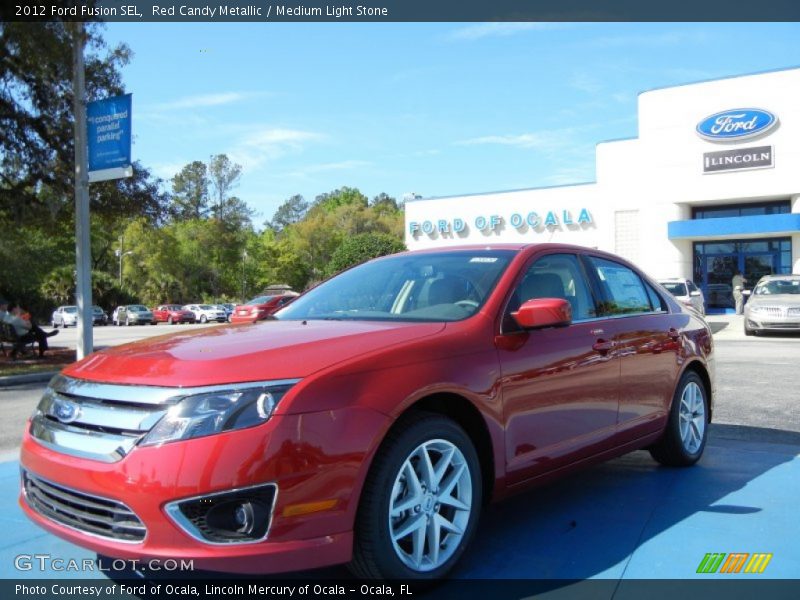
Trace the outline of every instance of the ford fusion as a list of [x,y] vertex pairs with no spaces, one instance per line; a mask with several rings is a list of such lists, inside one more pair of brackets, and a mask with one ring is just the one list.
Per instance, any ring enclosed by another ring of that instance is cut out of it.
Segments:
[[344,272],[298,298],[268,321],[181,333],[103,350],[69,367],[52,380],[28,424],[21,451],[21,507],[38,525],[63,538],[112,558],[193,558],[196,567],[226,572],[271,573],[345,563],[361,578],[440,578],[455,565],[474,536],[483,504],[590,464],[645,447],[664,465],[689,466],[702,457],[713,407],[713,341],[706,323],[629,263],[613,255],[575,246],[539,244],[421,251],[377,259]]

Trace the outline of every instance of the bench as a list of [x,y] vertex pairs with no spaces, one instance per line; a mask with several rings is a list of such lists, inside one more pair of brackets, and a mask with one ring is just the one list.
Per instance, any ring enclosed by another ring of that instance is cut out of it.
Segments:
[[0,322],[0,349],[5,357],[7,354],[5,344],[11,345],[11,353],[16,348],[23,354],[29,350],[32,352],[34,349],[34,342],[33,340],[20,344],[20,337],[16,332],[16,330],[10,323]]

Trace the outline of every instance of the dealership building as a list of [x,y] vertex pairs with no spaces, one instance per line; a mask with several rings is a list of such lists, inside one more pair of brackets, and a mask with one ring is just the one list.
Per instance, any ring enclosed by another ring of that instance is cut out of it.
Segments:
[[739,269],[751,285],[764,274],[800,272],[800,69],[789,69],[647,91],[638,96],[639,136],[596,144],[596,181],[592,183],[414,200],[406,203],[406,242],[409,250],[457,245],[532,242],[562,242],[608,250],[634,261],[654,278],[687,277],[703,289],[710,312],[732,310],[731,278]]

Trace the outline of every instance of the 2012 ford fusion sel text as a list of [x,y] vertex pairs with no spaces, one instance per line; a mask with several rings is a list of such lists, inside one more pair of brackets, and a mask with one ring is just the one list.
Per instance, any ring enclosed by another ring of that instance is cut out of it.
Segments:
[[643,447],[665,465],[689,466],[702,455],[713,408],[714,369],[712,333],[700,315],[679,305],[669,294],[625,260],[603,252],[568,245],[538,244],[451,248],[407,253],[380,258],[346,271],[298,298],[266,322],[189,331],[101,351],[67,368],[51,382],[28,425],[21,451],[21,505],[28,516],[48,531],[107,556],[123,558],[192,558],[196,567],[231,572],[272,573],[345,563],[359,576],[373,578],[438,578],[454,567],[475,533],[483,504],[581,467]]

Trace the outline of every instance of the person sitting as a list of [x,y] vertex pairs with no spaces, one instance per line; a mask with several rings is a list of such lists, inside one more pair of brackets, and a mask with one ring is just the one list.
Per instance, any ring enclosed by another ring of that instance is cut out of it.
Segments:
[[44,332],[41,328],[30,320],[24,318],[24,312],[20,306],[13,304],[8,305],[8,309],[4,317],[4,321],[13,326],[19,338],[11,353],[11,358],[15,359],[18,353],[20,353],[28,343],[34,342],[38,343],[38,354],[41,358],[48,348],[47,338],[58,334],[57,329],[49,333]]

